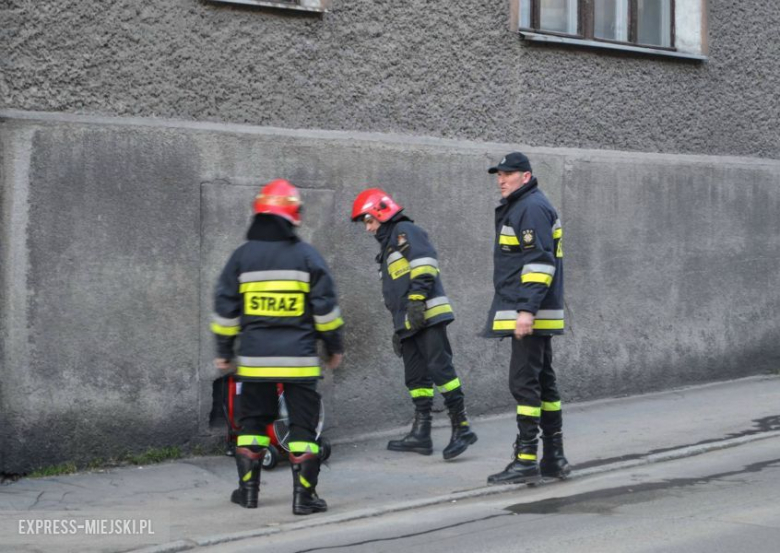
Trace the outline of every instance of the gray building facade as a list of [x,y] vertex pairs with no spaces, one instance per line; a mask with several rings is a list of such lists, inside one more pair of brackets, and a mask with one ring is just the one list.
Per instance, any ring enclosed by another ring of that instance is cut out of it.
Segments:
[[347,220],[352,199],[365,186],[385,186],[432,236],[440,253],[443,279],[457,313],[450,335],[473,415],[513,408],[505,383],[509,343],[478,339],[491,298],[492,212],[499,195],[485,168],[512,149],[528,152],[542,187],[561,211],[565,232],[568,334],[556,341],[556,361],[566,400],[642,392],[775,370],[780,360],[780,201],[779,6],[776,2],[675,1],[675,50],[628,51],[524,28],[523,4],[497,0],[370,2],[332,1],[326,13],[190,0],[101,2],[0,0],[0,291],[0,471],[18,473],[68,460],[83,461],[156,446],[197,444],[220,433],[209,425],[214,377],[208,321],[215,276],[247,228],[252,198],[260,184],[282,176],[301,186],[307,207],[303,235],[323,251],[336,276],[347,326],[347,362],[323,380],[329,435],[339,440],[406,422],[411,414],[375,272],[375,242]]

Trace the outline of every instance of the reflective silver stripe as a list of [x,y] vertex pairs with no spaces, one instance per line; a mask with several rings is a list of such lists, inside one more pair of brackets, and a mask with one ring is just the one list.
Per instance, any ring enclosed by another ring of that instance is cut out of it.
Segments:
[[523,275],[531,273],[542,273],[552,275],[554,275],[556,270],[554,265],[540,264],[526,264],[523,266],[522,273]]
[[239,277],[239,282],[243,283],[248,282],[279,280],[289,280],[306,282],[310,282],[310,273],[302,271],[288,270],[275,270],[271,271],[257,271],[242,273]]
[[331,312],[325,315],[319,316],[314,314],[314,319],[315,323],[319,324],[323,324],[328,323],[335,320],[341,316],[341,312],[339,307],[335,307]]
[[238,357],[238,364],[251,367],[296,367],[319,366],[319,357]]
[[394,252],[388,256],[387,261],[388,264],[392,263],[404,257],[403,256],[400,252]]
[[501,230],[500,234],[505,235],[517,236],[515,230],[511,227],[504,225]]
[[212,314],[212,322],[225,327],[240,326],[240,317],[232,319],[225,318],[220,316],[216,314]]
[[556,219],[556,220],[552,228],[553,231],[563,228],[562,227],[560,219]]
[[536,315],[536,319],[554,319],[559,320],[564,318],[564,310],[539,310]]
[[440,297],[436,297],[426,301],[426,308],[429,309],[440,305],[449,304],[449,300],[445,295]]
[[410,261],[410,268],[414,268],[419,266],[428,265],[438,268],[438,261],[435,259],[430,257],[421,258],[415,259]]
[[511,311],[507,310],[505,311],[497,311],[494,317],[494,320],[513,320],[517,319],[518,315],[518,311]]

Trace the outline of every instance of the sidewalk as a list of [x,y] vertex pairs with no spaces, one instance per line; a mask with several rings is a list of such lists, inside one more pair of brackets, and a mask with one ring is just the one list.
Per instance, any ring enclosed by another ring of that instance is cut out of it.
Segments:
[[[259,509],[244,510],[228,502],[237,479],[234,460],[227,457],[192,458],[154,466],[114,469],[109,471],[21,481],[0,488],[0,541],[15,551],[37,551],[36,538],[12,531],[21,512],[29,519],[51,512],[100,513],[105,517],[121,513],[145,513],[165,528],[149,543],[169,544],[153,550],[177,551],[236,538],[238,534],[257,535],[373,515],[431,503],[510,490],[518,487],[487,488],[486,476],[502,469],[510,460],[515,431],[513,415],[474,420],[473,426],[480,440],[464,454],[451,462],[443,462],[440,454],[450,435],[448,426],[434,429],[435,452],[432,456],[388,452],[385,448],[387,437],[375,437],[359,443],[335,444],[329,465],[323,467],[318,492],[330,505],[329,513],[304,517],[291,515],[291,476],[287,462],[263,473]],[[566,454],[579,476],[675,457],[687,456],[745,441],[780,435],[780,377],[764,376],[634,397],[565,405]],[[67,550],[92,551],[106,550],[95,536],[68,536],[60,538]],[[436,422],[447,419],[441,413]]]

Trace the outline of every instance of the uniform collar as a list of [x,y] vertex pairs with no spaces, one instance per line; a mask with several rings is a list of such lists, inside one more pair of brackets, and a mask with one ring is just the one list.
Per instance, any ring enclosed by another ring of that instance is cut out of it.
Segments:
[[299,240],[293,229],[293,225],[285,219],[276,215],[264,214],[257,214],[249,228],[247,234],[247,240],[254,241],[280,241],[291,240],[295,241]]
[[407,221],[412,222],[414,221],[402,212],[399,212],[386,222],[381,224],[375,235],[375,237],[382,246],[382,248],[386,247],[388,241],[396,224],[402,221]]
[[502,206],[515,202],[533,190],[537,188],[538,184],[536,177],[532,177],[530,181],[519,188],[513,192],[507,197],[501,199],[500,204]]
[[381,224],[375,235],[376,240],[380,243],[380,251],[376,259],[378,263],[382,263],[382,257],[385,250],[389,245],[390,239],[394,228],[399,222],[404,221],[414,222],[414,221],[402,212],[399,212],[386,222]]

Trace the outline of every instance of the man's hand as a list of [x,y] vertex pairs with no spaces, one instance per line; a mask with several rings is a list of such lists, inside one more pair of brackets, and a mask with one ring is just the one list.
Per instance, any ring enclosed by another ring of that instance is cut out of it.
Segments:
[[402,357],[403,353],[402,352],[402,345],[400,337],[398,334],[394,333],[392,338],[393,350],[398,357]]
[[343,353],[338,353],[330,356],[326,361],[326,368],[332,370],[337,368],[342,362],[344,357]]
[[425,302],[420,300],[409,300],[407,307],[407,315],[411,330],[416,332],[425,326]]
[[221,372],[228,374],[235,371],[233,364],[230,360],[223,358],[216,358],[214,361],[215,368]]
[[514,333],[514,337],[517,339],[521,339],[526,336],[530,336],[533,332],[533,325],[535,317],[532,313],[524,311],[519,311],[516,322],[516,327]]

